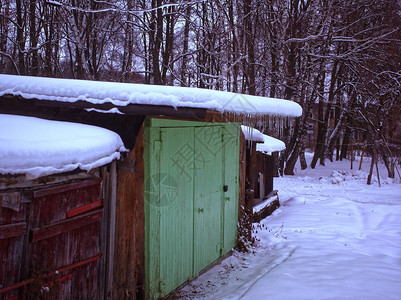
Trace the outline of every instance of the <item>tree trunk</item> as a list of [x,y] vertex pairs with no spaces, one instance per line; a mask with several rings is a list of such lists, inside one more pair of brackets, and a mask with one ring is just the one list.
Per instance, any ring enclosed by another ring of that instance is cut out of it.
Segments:
[[[0,17],[0,26],[1,30],[0,35],[0,52],[5,54],[6,52],[7,54],[7,40],[9,33],[9,21],[8,17],[10,14],[10,4],[11,3],[7,2],[3,4],[1,1],[0,6],[0,11],[4,9],[4,17]],[[6,56],[4,55],[0,55],[0,71],[1,73],[5,73],[7,72],[6,67],[6,59],[5,61]],[[10,56],[9,59],[11,58]]]
[[351,133],[351,129],[348,125],[346,128],[344,136],[342,145],[341,150],[340,160],[346,159],[348,151],[348,147],[350,140]]
[[303,170],[307,168],[307,162],[305,156],[305,139],[303,139],[303,141],[301,145],[299,156],[300,163],[301,167],[301,170]]
[[22,0],[16,0],[16,9],[17,17],[16,15],[17,23],[17,33],[16,37],[18,49],[18,65],[19,73],[20,75],[24,75],[26,74],[25,63],[25,58],[24,54],[25,50],[24,27],[24,18],[22,10]]
[[298,158],[300,151],[300,146],[298,142],[297,142],[293,148],[293,150],[285,166],[284,173],[286,175],[294,175],[294,168]]
[[324,122],[323,118],[324,112],[324,104],[323,99],[319,98],[318,109],[318,133],[316,141],[315,150],[313,158],[311,162],[311,168],[313,168],[314,169],[317,163],[319,158],[321,155],[322,146],[325,142],[325,136],[323,127],[322,123]]
[[[380,145],[379,148],[379,152],[382,158],[388,172],[388,177],[391,178],[395,178],[395,175],[393,167],[392,169],[392,164],[390,161],[389,156],[387,153],[386,148],[384,145]],[[384,141],[383,143],[385,143]]]
[[333,65],[331,74],[329,92],[326,111],[325,114],[324,118],[324,122],[322,125],[322,135],[324,138],[322,146],[321,144],[320,155],[320,164],[324,166],[325,164],[325,156],[327,147],[326,144],[326,138],[328,129],[330,125],[330,120],[331,110],[334,99],[336,80],[337,82],[337,69],[338,61],[336,60]]
[[170,61],[173,59],[172,56],[173,52],[174,28],[174,19],[173,15],[174,11],[173,7],[169,7],[168,9],[168,13],[165,18],[166,20],[166,24],[165,43],[165,48],[162,55],[163,56],[162,71],[161,79],[163,84],[167,84],[167,72],[170,67],[172,69],[170,65]]
[[36,0],[30,0],[29,12],[30,24],[30,44],[31,58],[30,75],[37,76],[39,67],[38,62],[38,48],[37,50],[38,42],[37,34],[36,21]]
[[[334,129],[330,136],[326,150],[325,155],[327,159],[328,157],[332,163],[333,160],[333,155],[334,149],[336,145],[336,142],[338,142],[339,136],[343,127],[345,117],[345,113],[343,112],[340,116]],[[337,152],[339,152],[338,149]]]
[[188,76],[187,68],[188,54],[187,54],[189,46],[189,38],[190,24],[191,8],[189,5],[186,9],[184,30],[183,51],[183,55],[182,59],[180,76],[181,78],[181,86],[189,86],[190,84],[189,78],[187,78]]
[[149,45],[151,56],[151,72],[153,76],[153,83],[157,85],[162,84],[162,79],[160,70],[160,66],[159,59],[161,46],[163,35],[163,16],[162,9],[160,8],[162,4],[162,0],[152,0],[152,7],[151,18],[152,20],[150,25],[149,40]]
[[238,58],[238,44],[236,28],[234,17],[234,5],[231,1],[231,3],[228,9],[229,15],[229,19],[232,37],[231,48],[231,59],[233,66],[232,65],[233,70],[232,77],[232,92],[237,93],[238,91],[238,77],[239,73]]
[[244,34],[246,42],[247,51],[246,52],[247,56],[247,60],[244,60],[246,66],[244,69],[246,73],[248,92],[251,95],[256,95],[256,91],[255,68],[255,59],[254,40],[253,31],[254,29],[252,17],[253,19],[252,6],[252,0],[244,0],[244,24],[245,34]]
[[371,183],[373,173],[373,169],[375,160],[375,157],[372,150],[371,164],[369,174],[367,180],[367,184],[370,185]]

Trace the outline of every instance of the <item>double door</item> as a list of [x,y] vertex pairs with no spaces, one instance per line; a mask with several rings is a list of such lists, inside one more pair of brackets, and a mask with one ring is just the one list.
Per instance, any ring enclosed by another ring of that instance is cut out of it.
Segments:
[[183,122],[179,126],[147,128],[145,147],[147,166],[145,172],[146,266],[148,295],[155,298],[164,296],[211,264],[235,246],[237,230],[238,210],[238,175],[239,155],[238,126],[234,124],[221,124],[197,126]]

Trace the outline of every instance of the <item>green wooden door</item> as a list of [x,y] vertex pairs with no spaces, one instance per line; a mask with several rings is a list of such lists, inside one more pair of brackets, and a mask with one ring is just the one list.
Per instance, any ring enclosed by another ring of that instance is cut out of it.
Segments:
[[187,212],[193,212],[193,176],[189,173],[192,168],[187,163],[193,161],[193,128],[168,128],[158,129],[150,128],[151,137],[149,146],[151,147],[150,160],[153,164],[149,176],[144,182],[148,184],[144,191],[149,191],[146,200],[145,207],[147,227],[147,264],[148,268],[146,274],[149,278],[150,289],[156,298],[166,294],[193,276],[192,264],[193,258],[193,216]]
[[194,191],[194,271],[199,272],[222,255],[223,241],[223,192],[223,127],[219,126],[211,126],[209,127],[199,127],[195,128],[195,148],[196,164],[194,180],[195,182]]
[[[236,243],[238,212],[239,135],[238,124],[216,124],[152,119],[145,128],[145,254],[147,298],[163,297],[229,251]],[[224,191],[225,184],[229,190]]]

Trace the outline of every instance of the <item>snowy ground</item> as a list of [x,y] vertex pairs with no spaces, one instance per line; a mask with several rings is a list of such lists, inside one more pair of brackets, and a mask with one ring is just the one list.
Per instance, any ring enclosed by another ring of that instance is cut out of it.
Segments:
[[[368,162],[364,162],[362,171],[356,171],[358,164],[351,172],[349,160],[342,162],[330,163],[325,167],[318,166],[315,170],[309,169],[297,172],[297,176],[289,176],[275,179],[275,189],[279,190],[280,201],[282,205],[273,215],[266,218],[255,230],[259,240],[252,253],[243,254],[237,252],[183,288],[179,295],[181,299],[401,299],[401,185],[397,175],[396,180],[381,177],[382,187],[378,187],[376,173],[374,183],[370,186],[366,185]],[[381,166],[380,175],[386,177],[385,169]]]

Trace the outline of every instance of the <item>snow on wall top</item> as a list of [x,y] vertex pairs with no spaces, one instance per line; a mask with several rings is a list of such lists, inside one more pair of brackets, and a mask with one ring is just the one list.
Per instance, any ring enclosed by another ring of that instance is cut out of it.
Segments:
[[241,126],[242,132],[243,132],[246,140],[250,141],[257,142],[256,149],[256,151],[262,152],[271,155],[272,152],[282,151],[286,148],[285,143],[280,140],[264,134],[262,133],[258,130],[254,128],[242,125]]
[[264,134],[263,134],[258,130],[249,126],[241,125],[241,129],[245,137],[245,140],[250,141],[252,141],[262,143],[264,142]]
[[302,108],[295,102],[280,99],[246,95],[205,89],[195,88],[122,83],[79,80],[9,75],[0,75],[0,96],[7,95],[21,96],[27,99],[51,100],[67,102],[74,102],[81,100],[94,104],[111,103],[116,106],[125,106],[129,104],[160,105],[175,107],[202,108],[216,111],[256,116],[271,115],[297,117],[302,114]]
[[285,143],[280,140],[270,136],[266,135],[264,135],[264,143],[258,143],[256,146],[256,151],[262,152],[267,154],[270,155],[274,152],[285,150],[286,146],[285,147]]
[[25,174],[27,179],[34,179],[43,176],[58,173],[71,171],[76,169],[89,170],[106,164],[120,157],[120,151],[126,151],[119,135],[109,130],[94,126],[66,122],[52,121],[31,117],[0,114],[0,174]]

